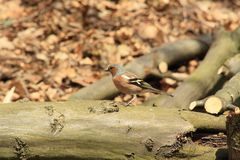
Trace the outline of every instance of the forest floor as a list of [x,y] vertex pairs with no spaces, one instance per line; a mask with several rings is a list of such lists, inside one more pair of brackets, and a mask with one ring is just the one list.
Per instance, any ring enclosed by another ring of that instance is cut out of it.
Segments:
[[[14,86],[16,87],[13,97],[13,102],[25,98],[34,101],[52,101],[67,100],[71,94],[105,76],[104,68],[109,64],[116,63],[125,64],[131,61],[135,58],[149,53],[150,49],[165,43],[188,38],[194,38],[206,34],[214,35],[212,34],[221,27],[231,31],[237,28],[240,23],[240,3],[238,0],[226,1],[215,0],[217,1],[173,0],[137,0],[133,1],[123,0],[102,0],[99,4],[99,0],[30,0],[8,0],[10,1],[0,0],[0,101],[2,101],[10,89]],[[222,147],[226,146],[226,137],[223,133],[213,134],[198,133],[193,136],[193,141],[199,144],[214,147]],[[175,72],[191,74],[198,65],[200,59],[193,59],[171,69]],[[149,78],[148,81],[159,84],[163,90],[170,92],[179,85],[175,82],[171,83],[169,79]],[[121,101],[129,99],[129,95],[118,95],[114,100]],[[147,99],[150,95],[146,93],[139,96],[138,104]]]

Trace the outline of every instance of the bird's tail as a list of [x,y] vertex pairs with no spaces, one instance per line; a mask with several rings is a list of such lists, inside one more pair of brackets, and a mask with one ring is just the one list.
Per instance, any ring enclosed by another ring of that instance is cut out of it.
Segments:
[[169,94],[165,92],[152,87],[149,87],[147,90],[153,93],[158,94],[165,95],[173,97],[173,95],[171,94]]

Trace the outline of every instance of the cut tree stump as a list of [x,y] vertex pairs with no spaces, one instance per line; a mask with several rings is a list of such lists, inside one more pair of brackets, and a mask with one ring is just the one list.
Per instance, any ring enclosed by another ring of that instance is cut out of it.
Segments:
[[240,114],[230,114],[227,118],[227,122],[226,127],[227,125],[227,138],[228,150],[229,160],[239,160],[240,158]]
[[164,155],[176,152],[180,148],[176,147],[177,137],[196,130],[197,128],[209,128],[217,130],[221,130],[225,129],[225,116],[216,117],[206,114],[187,111],[179,111],[175,108],[169,109],[156,107],[144,106],[130,107],[118,106],[109,101],[68,101],[66,102],[54,102],[48,103],[26,102],[19,103],[0,104],[0,159],[24,158],[39,159],[94,159],[129,159],[134,158],[139,160],[152,159],[156,156],[160,157]]

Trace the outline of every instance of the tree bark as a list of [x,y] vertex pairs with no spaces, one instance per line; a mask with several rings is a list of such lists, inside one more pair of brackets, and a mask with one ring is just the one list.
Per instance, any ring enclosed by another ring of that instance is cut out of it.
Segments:
[[[178,110],[174,108],[170,109],[144,106],[130,107],[126,107],[114,105],[107,101],[67,101],[69,102],[47,103],[28,102],[3,104],[0,105],[0,159],[18,158],[19,159],[30,158],[42,159],[46,158],[51,159],[63,158],[68,159],[74,158],[89,159],[129,159],[134,157],[136,159],[153,159],[157,154],[159,157],[159,149],[164,152],[164,146],[172,146],[176,141],[177,135],[182,134],[196,130],[195,126],[203,128],[213,128],[221,131],[225,126],[225,118],[218,118],[207,114],[185,111],[181,114]],[[216,125],[212,125],[212,122],[217,120]]]
[[[168,65],[171,65],[188,60],[195,57],[204,55],[207,51],[209,47],[209,38],[205,38],[205,40],[201,39],[202,40],[184,40],[178,41],[171,43],[165,44],[160,47],[154,48],[150,53],[138,58],[126,65],[126,69],[136,74],[141,78],[143,78],[147,75],[153,70],[157,68],[158,64],[164,62]],[[118,93],[117,89],[116,89],[111,80],[111,76],[107,76],[96,82],[82,89],[76,93],[71,96],[70,99],[106,99],[112,97]]]
[[239,160],[240,156],[240,115],[238,114],[230,114],[227,118],[227,136],[228,152],[229,160]]
[[217,74],[218,68],[230,57],[231,57],[237,53],[239,48],[240,42],[240,29],[238,29],[232,33],[222,30],[220,30],[214,42],[208,52],[206,56],[200,65],[193,74],[190,75],[180,86],[176,88],[175,92],[173,94],[174,98],[163,96],[158,96],[144,103],[150,105],[155,105],[165,107],[175,107],[187,109],[190,103],[195,100],[204,97],[213,87],[218,81],[222,77]]
[[211,116],[213,115],[198,112],[182,111],[180,113],[181,117],[193,125],[195,129],[205,130],[218,131],[225,131],[226,129],[225,124],[226,124],[225,120],[226,120],[225,116],[222,115],[217,117],[218,116]]

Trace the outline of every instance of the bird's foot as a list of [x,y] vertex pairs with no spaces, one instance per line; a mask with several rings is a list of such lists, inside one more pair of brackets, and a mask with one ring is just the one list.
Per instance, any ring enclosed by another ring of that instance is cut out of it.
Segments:
[[127,102],[123,102],[126,104],[123,106],[130,106],[128,105],[132,104],[132,102],[136,99],[136,95],[134,94],[132,98]]
[[127,102],[121,102],[120,104],[126,107],[129,107],[131,103]]

